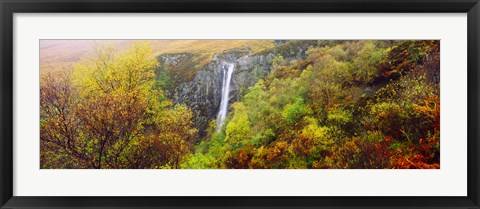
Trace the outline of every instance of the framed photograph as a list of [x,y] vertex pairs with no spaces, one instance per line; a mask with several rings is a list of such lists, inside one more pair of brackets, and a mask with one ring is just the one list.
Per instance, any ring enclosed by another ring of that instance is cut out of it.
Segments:
[[479,96],[479,0],[357,1],[307,1],[277,0],[241,1],[192,0],[178,1],[157,0],[138,2],[128,0],[96,1],[5,1],[1,0],[1,70],[0,208],[311,208],[479,208]]

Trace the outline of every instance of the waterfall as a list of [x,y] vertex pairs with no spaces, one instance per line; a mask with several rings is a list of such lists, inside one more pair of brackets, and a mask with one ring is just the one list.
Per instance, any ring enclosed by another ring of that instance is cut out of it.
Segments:
[[220,108],[217,117],[217,130],[220,130],[223,125],[227,114],[228,108],[229,93],[232,74],[234,69],[234,64],[232,63],[226,63],[227,68],[224,67],[223,72],[223,79],[222,88],[221,99]]

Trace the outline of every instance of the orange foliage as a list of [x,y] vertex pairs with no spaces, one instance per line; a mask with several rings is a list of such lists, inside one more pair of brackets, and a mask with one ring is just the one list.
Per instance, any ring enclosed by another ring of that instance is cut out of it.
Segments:
[[228,157],[225,163],[228,168],[242,169],[249,168],[249,165],[253,156],[253,151],[252,147],[245,147],[236,151],[232,156]]
[[412,144],[410,145],[411,149],[407,157],[397,155],[392,158],[392,162],[393,168],[409,169],[413,168],[424,169],[436,169],[440,168],[440,137],[439,139],[440,131],[440,102],[438,96],[434,96],[426,99],[423,104],[414,106],[417,111],[434,118],[434,121],[431,125],[435,133],[424,139],[423,138],[419,139],[418,145]]

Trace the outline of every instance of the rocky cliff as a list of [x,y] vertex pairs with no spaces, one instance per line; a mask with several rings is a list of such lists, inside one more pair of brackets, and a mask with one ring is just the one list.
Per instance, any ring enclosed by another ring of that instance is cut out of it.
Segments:
[[277,47],[270,50],[254,54],[248,49],[236,49],[227,51],[213,55],[209,61],[205,64],[199,65],[199,59],[202,55],[185,53],[169,54],[165,54],[158,57],[160,67],[159,72],[168,72],[169,83],[165,87],[166,95],[177,104],[185,104],[192,109],[194,116],[194,122],[199,131],[198,140],[204,136],[210,120],[215,120],[220,106],[223,76],[228,63],[233,63],[235,66],[231,80],[229,98],[229,104],[238,101],[240,94],[245,92],[260,79],[269,73],[272,68],[272,61],[275,56],[282,56],[285,60],[300,59],[306,57],[305,53],[309,46],[316,43],[311,41],[304,41],[302,42],[289,42],[278,43]]

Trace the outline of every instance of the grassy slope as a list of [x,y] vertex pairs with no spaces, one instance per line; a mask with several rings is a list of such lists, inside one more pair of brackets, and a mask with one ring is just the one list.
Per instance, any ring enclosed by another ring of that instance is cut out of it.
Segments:
[[[152,45],[152,56],[156,56],[167,53],[194,52],[192,53],[208,54],[221,52],[228,49],[248,47],[257,52],[274,47],[273,40],[146,40]],[[53,72],[70,68],[79,60],[84,56],[95,52],[96,45],[100,42],[105,42],[107,41],[84,40],[42,40],[40,43],[40,68],[41,72]],[[116,40],[112,41],[109,41],[121,51],[128,49],[131,44],[141,40]]]

